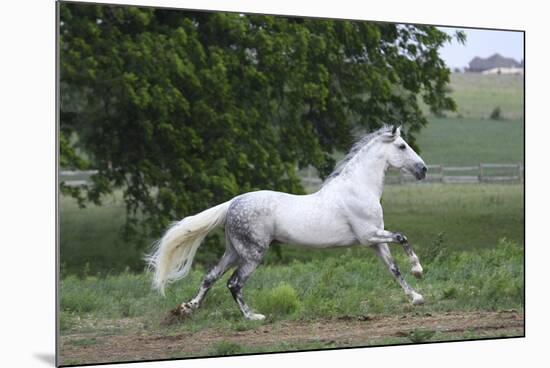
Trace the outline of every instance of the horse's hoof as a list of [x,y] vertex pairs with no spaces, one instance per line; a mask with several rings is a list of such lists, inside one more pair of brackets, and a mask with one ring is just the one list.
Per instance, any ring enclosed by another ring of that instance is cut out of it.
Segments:
[[415,277],[419,279],[423,277],[423,270],[422,266],[418,264],[412,267],[411,272],[413,275]]
[[174,310],[177,315],[185,317],[190,315],[194,309],[190,303],[183,303]]
[[161,325],[168,326],[180,322],[186,318],[191,315],[192,309],[188,306],[184,304],[183,304],[171,310],[170,311],[166,317],[162,320]]
[[251,313],[245,317],[247,318],[245,319],[252,320],[263,320],[265,319],[265,315],[255,313]]
[[190,303],[183,303],[177,307],[176,308],[171,310],[169,315],[173,318],[180,319],[186,318],[186,317],[190,316],[193,310],[193,308],[188,304]]
[[414,293],[413,296],[411,303],[414,305],[419,305],[424,304],[424,300],[423,296],[417,293]]
[[406,236],[402,234],[398,233],[395,234],[395,239],[397,243],[403,244],[408,243],[408,240]]

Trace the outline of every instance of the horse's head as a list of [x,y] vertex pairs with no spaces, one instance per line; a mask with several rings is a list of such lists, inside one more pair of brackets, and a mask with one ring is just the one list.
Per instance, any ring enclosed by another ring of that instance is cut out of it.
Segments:
[[419,180],[424,179],[427,171],[427,167],[422,159],[405,141],[401,136],[400,127],[393,126],[393,128],[382,134],[381,139],[385,144],[384,152],[385,152],[388,165],[395,168],[404,170],[415,176]]

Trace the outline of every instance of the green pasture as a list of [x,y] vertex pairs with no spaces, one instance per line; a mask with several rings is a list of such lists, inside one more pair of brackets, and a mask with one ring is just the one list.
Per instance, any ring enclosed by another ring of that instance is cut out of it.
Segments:
[[[94,337],[74,341],[84,347],[102,342],[101,336],[133,332],[169,335],[214,328],[223,336],[269,324],[277,325],[286,321],[381,315],[489,310],[523,310],[524,282],[524,186],[520,184],[416,184],[386,185],[382,201],[386,229],[406,234],[424,266],[425,278],[417,281],[410,274],[408,261],[399,245],[391,245],[392,253],[406,278],[426,299],[426,305],[413,307],[388,271],[370,249],[360,247],[326,250],[303,250],[286,245],[270,250],[263,263],[253,275],[244,289],[245,298],[254,310],[267,316],[266,321],[246,321],[241,316],[225,285],[230,272],[218,281],[206,298],[203,306],[187,322],[166,326],[161,323],[169,310],[194,296],[205,272],[222,254],[224,248],[212,248],[205,244],[199,249],[192,271],[187,278],[169,286],[165,299],[151,289],[151,276],[144,271],[143,255],[146,249],[140,244],[123,241],[121,230],[126,214],[120,191],[106,198],[102,206],[89,205],[82,210],[72,198],[60,195],[60,220],[61,308],[59,316],[62,335],[77,333],[92,333]],[[523,134],[522,79],[516,76],[485,76],[474,74],[453,74],[450,88],[458,106],[458,112],[444,117],[429,117],[429,124],[416,136],[421,155],[428,165],[473,166],[483,163],[517,163],[523,160]],[[214,344],[208,354],[215,355],[328,347],[325,343],[308,342],[298,346],[283,344],[255,348],[238,345],[228,340]],[[422,337],[418,338],[431,341],[480,337],[473,332],[456,335]],[[378,343],[419,342],[410,337],[394,337]],[[488,119],[497,106],[502,111],[501,120]],[[156,239],[143,239],[148,244]]]
[[[387,186],[383,200],[387,228],[403,231],[420,247],[433,240],[436,235],[442,233],[448,244],[454,249],[488,248],[503,236],[520,244],[523,240],[523,186],[515,185],[414,185],[404,187]],[[430,117],[428,125],[418,134],[417,142],[421,150],[420,154],[428,165],[442,164],[448,166],[475,166],[480,163],[517,163],[523,161],[523,128],[522,113],[523,80],[521,76],[501,75],[484,75],[472,73],[453,73],[451,79],[451,93],[459,105],[459,113],[447,118]],[[60,196],[60,235],[62,271],[77,274],[104,272],[137,271],[144,270],[141,258],[144,250],[142,244],[126,243],[121,236],[121,229],[126,215],[120,192],[105,198],[102,207],[90,205],[85,209],[80,209],[72,198]],[[282,259],[273,253],[269,255],[267,262],[290,261],[295,258],[308,259],[325,256],[336,252],[302,252],[283,248]],[[198,259],[208,264],[214,262],[219,250],[205,248],[199,252]],[[503,120],[492,120],[488,117],[495,106],[502,108]],[[148,244],[155,239],[144,239]]]
[[488,119],[495,108],[499,107],[501,110],[501,115],[503,119],[518,120],[523,119],[523,75],[483,75],[479,73],[453,73],[451,76],[450,91],[450,95],[456,102],[459,110],[454,114],[448,116],[456,115],[467,118]]
[[60,195],[59,199],[60,263],[62,273],[69,272],[79,274],[94,272],[122,271],[126,269],[137,270],[143,269],[141,258],[142,250],[134,245],[123,240],[122,233],[122,227],[125,222],[126,213],[121,192],[117,193],[104,199],[102,206],[90,204],[81,209],[72,197]]
[[[503,237],[523,246],[523,185],[475,184],[414,184],[400,186],[387,185],[382,200],[387,229],[403,232],[407,235],[420,255],[429,244],[441,237],[451,251],[491,248]],[[60,236],[62,273],[93,274],[100,272],[119,272],[126,269],[139,272],[143,270],[142,256],[145,250],[122,240],[120,228],[124,222],[125,211],[119,193],[109,198],[102,207],[92,206],[80,210],[74,200],[63,195],[60,199],[61,217]],[[300,250],[283,245],[280,256],[274,250],[268,253],[266,263],[289,263],[296,259],[304,261],[343,254],[344,250]],[[198,251],[198,259],[207,265],[214,263],[224,250],[208,250],[205,245]]]
[[[429,117],[429,124],[416,134],[416,141],[419,148],[419,153],[428,165],[467,166],[474,166],[480,163],[504,163],[509,164],[522,162],[524,158],[524,129],[523,122],[519,120],[496,120],[473,118],[447,118]],[[334,155],[336,160],[341,159],[345,153],[339,152]],[[300,172],[305,176],[306,170]]]
[[[452,73],[449,87],[451,96],[457,104],[457,112],[446,113],[444,117],[431,116],[425,106],[421,103],[427,115],[429,123],[416,136],[421,155],[429,165],[439,165],[472,166],[481,163],[517,163],[523,160],[524,140],[523,101],[523,76],[513,75],[484,75],[477,73]],[[498,107],[501,111],[501,119],[491,119],[492,111]],[[343,152],[334,154],[337,159],[343,158]]]
[[452,166],[474,166],[480,163],[517,163],[523,161],[524,138],[523,133],[523,123],[518,120],[483,120],[471,118],[438,118],[432,117],[429,124],[418,134],[417,143],[420,148],[420,154],[428,165],[435,165],[440,164]]
[[[483,75],[479,73],[452,73],[449,87],[451,96],[457,104],[457,113],[447,113],[445,117],[428,117],[429,123],[418,135],[417,142],[424,160],[429,164],[436,164],[464,166],[476,165],[480,163],[515,163],[523,160],[524,139],[523,88],[523,76],[517,75]],[[501,111],[499,119],[491,119],[491,115],[497,107]]]
[[[497,107],[500,111],[500,120],[523,120],[524,116],[523,106],[524,102],[523,83],[523,75],[484,75],[480,73],[452,73],[449,86],[449,96],[453,98],[457,105],[457,112],[445,112],[444,116],[448,117],[484,120],[490,119],[493,112]],[[430,114],[427,106],[421,101],[420,106],[426,114]]]
[[412,306],[389,272],[372,252],[365,250],[359,255],[350,250],[344,251],[338,256],[306,262],[294,261],[286,265],[261,265],[244,288],[244,296],[253,309],[266,315],[266,321],[244,321],[225,285],[230,272],[217,282],[206,298],[202,308],[192,315],[190,321],[172,326],[163,326],[162,322],[169,310],[195,295],[205,270],[199,265],[184,279],[169,286],[165,299],[151,289],[151,277],[145,273],[123,273],[106,276],[64,277],[61,282],[61,309],[60,320],[62,333],[93,331],[99,333],[119,333],[110,321],[126,318],[136,318],[126,329],[140,328],[146,332],[177,333],[183,331],[198,331],[208,327],[215,327],[222,333],[229,331],[240,331],[253,328],[263,323],[276,323],[280,321],[372,315],[386,315],[416,311],[421,313],[454,311],[523,309],[523,249],[515,243],[503,239],[476,251],[451,251],[450,244],[433,242],[424,252],[425,278],[417,281],[410,275],[408,262],[400,248],[393,252],[405,278],[426,298],[426,304],[418,307]]

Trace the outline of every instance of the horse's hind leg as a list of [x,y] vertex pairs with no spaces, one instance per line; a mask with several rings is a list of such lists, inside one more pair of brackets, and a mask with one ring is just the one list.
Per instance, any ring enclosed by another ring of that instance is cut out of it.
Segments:
[[253,313],[244,301],[242,294],[242,288],[250,276],[258,266],[263,258],[268,249],[271,242],[271,231],[270,220],[268,217],[269,210],[256,203],[251,199],[236,199],[230,206],[226,219],[226,234],[232,245],[239,257],[239,265],[228,281],[227,285],[242,314],[246,319],[253,320],[261,320],[266,317],[260,314]]
[[259,262],[253,261],[244,261],[236,270],[233,274],[228,281],[227,285],[234,299],[237,303],[244,317],[249,320],[261,320],[266,319],[264,315],[252,312],[249,307],[244,301],[242,294],[242,289],[245,283],[249,277],[259,264]]
[[389,247],[386,243],[381,243],[373,246],[373,248],[379,257],[382,261],[388,268],[396,280],[400,285],[404,291],[411,300],[412,304],[416,305],[421,304],[424,302],[422,295],[418,293],[411,287],[408,284],[404,279],[400,272],[391,255]]
[[219,261],[207,274],[203,280],[196,296],[188,302],[185,302],[180,305],[179,310],[179,314],[188,314],[199,307],[207,293],[212,286],[238,259],[238,255],[232,247],[230,243],[226,243],[227,247],[225,253]]

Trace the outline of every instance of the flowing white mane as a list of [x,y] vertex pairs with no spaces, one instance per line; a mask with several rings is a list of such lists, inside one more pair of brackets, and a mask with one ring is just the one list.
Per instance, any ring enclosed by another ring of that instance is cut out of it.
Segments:
[[324,186],[328,183],[333,179],[337,177],[343,173],[349,165],[353,158],[367,146],[374,138],[378,137],[383,134],[391,131],[393,127],[389,125],[384,125],[383,127],[366,135],[353,144],[349,151],[336,165],[334,169],[328,177],[325,180],[322,185]]

